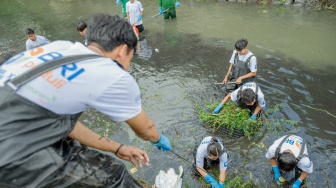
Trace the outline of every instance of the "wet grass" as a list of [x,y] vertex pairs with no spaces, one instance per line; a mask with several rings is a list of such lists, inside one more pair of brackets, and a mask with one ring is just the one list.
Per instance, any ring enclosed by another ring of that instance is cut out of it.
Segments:
[[216,107],[219,103],[213,103],[206,106],[206,109],[202,109],[198,104],[196,107],[196,111],[199,115],[199,119],[204,123],[206,127],[213,130],[213,132],[217,132],[221,133],[219,129],[223,128],[227,131],[228,129],[229,136],[233,136],[239,134],[239,130],[243,132],[243,136],[247,138],[248,140],[252,140],[260,137],[263,135],[262,128],[264,127],[266,131],[272,132],[278,135],[280,131],[286,130],[286,126],[297,126],[298,122],[281,117],[277,117],[275,114],[280,111],[282,105],[276,105],[269,109],[265,112],[261,114],[261,117],[256,120],[249,121],[249,110],[238,107],[231,101],[230,101],[224,105],[222,109],[218,115],[214,115],[212,112]]
[[250,121],[249,118],[249,110],[238,107],[231,101],[224,105],[222,109],[217,116],[212,113],[213,108],[214,110],[219,103],[214,103],[206,106],[207,108],[205,111],[198,107],[197,108],[201,121],[207,124],[206,126],[214,130],[217,130],[222,127],[229,130],[229,134],[232,136],[237,129],[242,130],[244,134],[249,140],[253,138],[256,133],[262,128],[263,122],[260,118],[256,120]]

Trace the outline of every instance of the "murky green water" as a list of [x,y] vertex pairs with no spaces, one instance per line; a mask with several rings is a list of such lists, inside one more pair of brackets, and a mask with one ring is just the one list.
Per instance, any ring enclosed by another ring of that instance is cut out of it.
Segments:
[[[336,161],[335,137],[336,133],[335,64],[335,50],[336,14],[328,11],[313,11],[305,8],[270,6],[265,8],[261,5],[232,3],[211,1],[202,3],[195,1],[181,1],[182,5],[177,10],[178,20],[165,22],[161,16],[151,17],[158,13],[157,1],[141,1],[145,9],[144,22],[145,30],[141,40],[145,38],[147,42],[147,49],[152,48],[151,57],[146,59],[137,57],[133,59],[131,73],[136,77],[142,92],[143,105],[149,117],[155,121],[157,125],[172,141],[175,151],[190,161],[194,161],[191,153],[196,139],[212,133],[208,132],[199,121],[195,109],[196,104],[204,105],[208,103],[221,100],[221,92],[212,84],[221,81],[228,68],[228,62],[235,42],[238,38],[245,37],[249,40],[249,48],[258,58],[258,81],[268,103],[266,110],[278,104],[282,105],[284,109],[272,115],[298,121],[299,127],[286,126],[287,131],[279,134],[297,133],[307,140],[310,156],[314,164],[314,171],[308,178],[307,187],[336,187],[335,175]],[[96,13],[120,14],[121,10],[113,0],[80,0],[74,1],[48,0],[1,0],[0,13],[0,51],[11,51],[18,52],[25,49],[25,28],[30,27],[35,29],[36,33],[44,36],[51,40],[62,40],[83,41],[82,37],[77,33],[76,26],[79,20],[89,21],[90,16]],[[98,132],[102,132],[108,127],[110,137],[122,143],[136,145],[146,150],[149,154],[153,166],[139,170],[134,175],[153,184],[158,171],[181,165],[185,168],[184,186],[201,187],[200,182],[191,175],[190,165],[169,152],[162,153],[148,143],[139,140],[127,126],[122,124],[110,125],[109,120],[94,112],[89,112],[83,119],[85,123],[90,124]],[[267,149],[278,136],[266,130],[263,138],[253,141],[257,143],[263,143],[265,147],[259,147],[246,139],[234,140],[225,139],[231,158],[228,171],[228,179],[241,174],[246,178],[250,178],[262,187],[274,187],[271,174],[269,161],[264,157]],[[155,47],[160,52],[154,52]]]

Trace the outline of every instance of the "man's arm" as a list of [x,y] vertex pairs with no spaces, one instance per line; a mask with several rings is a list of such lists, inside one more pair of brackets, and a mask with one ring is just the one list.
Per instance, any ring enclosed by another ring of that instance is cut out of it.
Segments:
[[277,164],[275,158],[271,158],[270,161],[272,166],[277,166]]
[[256,76],[256,72],[251,72],[243,76],[241,76],[236,80],[236,84],[241,84],[243,79],[249,78],[255,76]]
[[230,74],[233,64],[230,64],[228,71],[225,77],[224,78],[223,83],[226,84],[228,80],[228,78]]
[[160,134],[156,128],[154,122],[150,119],[148,117],[144,111],[143,108],[140,113],[136,116],[126,121],[126,122],[132,129],[136,134],[136,135],[144,140],[145,140],[157,143],[160,138]]
[[134,166],[142,166],[142,162],[144,162],[148,167],[149,165],[149,159],[147,153],[140,149],[133,146],[125,146],[118,143],[112,140],[106,139],[108,138],[103,138],[98,134],[94,132],[88,128],[78,121],[75,126],[71,133],[68,135],[70,138],[78,140],[81,144],[97,149],[114,153],[120,158],[128,161],[132,162]]
[[254,112],[252,113],[255,114],[257,115],[261,110],[263,108],[259,105],[258,104]]
[[205,169],[197,167],[197,171],[201,174],[202,177],[205,177],[207,175],[207,171]]
[[221,104],[223,105],[228,102],[228,101],[231,97],[231,93],[229,93],[229,94],[225,96],[226,97],[222,100]]
[[223,184],[226,178],[226,170],[220,170],[219,180],[219,184]]
[[302,181],[301,182],[309,175],[307,172],[303,171],[302,170],[300,177],[298,178]]
[[26,50],[30,50],[29,43],[27,40],[26,45]]

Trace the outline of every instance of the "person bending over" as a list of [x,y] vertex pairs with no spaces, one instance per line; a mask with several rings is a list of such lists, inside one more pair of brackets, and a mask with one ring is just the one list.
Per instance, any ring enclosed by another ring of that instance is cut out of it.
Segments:
[[116,158],[122,159],[130,162],[135,166],[149,165],[149,158],[146,152],[137,147],[123,144],[108,138],[102,137],[77,121],[82,112],[89,109],[96,109],[117,122],[126,122],[139,138],[149,141],[163,151],[172,149],[169,139],[160,133],[152,120],[148,118],[141,104],[141,96],[139,87],[135,80],[128,71],[130,67],[137,41],[131,25],[121,17],[104,14],[93,15],[86,34],[89,42],[88,48],[79,42],[57,41],[18,54],[11,58],[0,66],[0,184],[6,187],[130,187],[142,187],[129,173],[125,165]]
[[[224,142],[217,138],[209,136],[206,136],[201,142],[197,149],[196,158],[196,167],[197,171],[201,176],[205,178],[205,182],[206,181],[212,185],[212,187],[218,188],[222,188],[226,187],[224,182],[226,177],[226,173],[228,162],[228,154],[226,149],[224,145]],[[209,162],[211,164],[215,163],[219,163],[219,172],[220,170],[219,178],[219,182],[217,182],[206,170],[210,167],[208,166]]]
[[274,141],[274,142],[269,148],[265,156],[266,158],[270,160],[274,174],[274,180],[279,184],[286,180],[281,176],[295,169],[295,181],[292,186],[292,188],[299,188],[302,184],[302,183],[307,177],[307,176],[313,172],[313,164],[308,155],[308,152],[306,144],[302,138],[296,135],[286,135],[282,137]]
[[223,107],[224,104],[228,102],[229,98],[230,99],[238,106],[242,108],[249,108],[250,110],[250,120],[256,119],[260,113],[262,108],[266,106],[266,103],[264,99],[264,95],[258,85],[254,82],[249,82],[251,83],[246,83],[231,93],[225,96],[221,103],[215,108],[213,112],[214,114],[218,114]]

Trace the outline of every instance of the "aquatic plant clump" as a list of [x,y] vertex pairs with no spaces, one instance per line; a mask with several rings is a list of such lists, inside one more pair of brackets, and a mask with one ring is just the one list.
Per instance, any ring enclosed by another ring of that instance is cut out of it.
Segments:
[[218,103],[211,104],[207,106],[207,110],[205,111],[199,109],[198,111],[201,121],[207,124],[206,126],[215,130],[218,131],[223,128],[227,130],[230,136],[237,134],[237,131],[243,131],[243,135],[240,136],[245,136],[251,140],[255,133],[259,132],[263,125],[262,120],[257,120],[249,121],[250,113],[248,109],[244,109],[237,107],[234,103],[230,101],[225,104],[217,116],[211,112],[217,107]]

